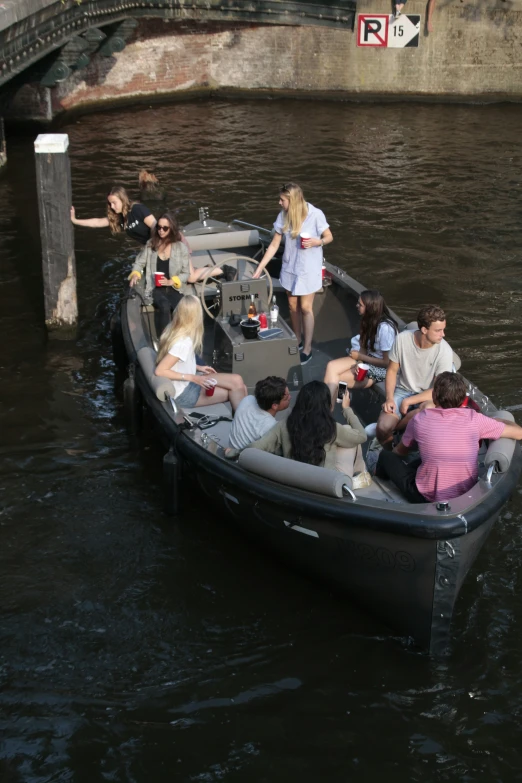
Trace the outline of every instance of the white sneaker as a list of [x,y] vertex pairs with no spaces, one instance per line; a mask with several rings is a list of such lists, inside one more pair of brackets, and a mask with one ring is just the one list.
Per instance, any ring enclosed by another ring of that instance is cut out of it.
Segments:
[[377,423],[371,423],[365,427],[365,431],[369,440],[370,438],[374,439],[376,435]]

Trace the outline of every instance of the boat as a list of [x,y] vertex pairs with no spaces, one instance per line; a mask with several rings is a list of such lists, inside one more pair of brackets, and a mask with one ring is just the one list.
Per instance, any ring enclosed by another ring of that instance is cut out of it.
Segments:
[[[152,307],[145,304],[138,285],[124,298],[114,331],[120,334],[128,376],[124,385],[125,408],[134,427],[143,405],[148,408],[167,449],[164,460],[165,510],[177,514],[182,496],[180,473],[183,469],[183,486],[212,502],[213,518],[221,517],[311,578],[317,578],[343,593],[414,648],[442,656],[451,650],[450,626],[455,603],[464,580],[499,515],[517,485],[522,467],[521,445],[506,439],[482,444],[479,455],[479,479],[469,492],[446,503],[409,504],[391,483],[374,477],[370,486],[354,490],[349,478],[339,473],[298,463],[253,449],[244,450],[237,462],[225,458],[231,419],[231,406],[223,404],[184,410],[175,403],[171,381],[154,375],[157,340]],[[286,377],[293,398],[305,382],[323,378],[327,361],[343,355],[358,324],[355,303],[364,286],[342,269],[325,261],[322,288],[315,298],[315,325],[313,359],[301,367],[297,341],[291,329],[286,296],[278,280],[282,257],[276,255],[259,281],[251,275],[271,239],[270,231],[240,220],[227,223],[209,218],[208,210],[200,209],[199,219],[183,228],[192,249],[194,265],[237,265],[238,279],[230,283],[209,273],[198,290],[205,312],[204,362],[223,372],[240,372],[250,393],[258,379],[274,374]],[[234,316],[246,313],[252,293],[262,309],[267,310],[272,294],[278,299],[280,336],[272,340],[245,340]],[[384,397],[383,384],[379,384],[366,391],[354,391],[352,404],[361,421],[369,423],[377,420]],[[510,412],[499,412],[486,395],[466,380],[474,405],[484,413],[514,420]],[[394,314],[401,329],[408,326]]]

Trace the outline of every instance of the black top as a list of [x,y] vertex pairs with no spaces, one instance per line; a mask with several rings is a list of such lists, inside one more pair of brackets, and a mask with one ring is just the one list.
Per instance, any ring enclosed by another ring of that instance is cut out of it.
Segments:
[[126,226],[122,215],[121,220],[121,225],[127,235],[144,246],[150,238],[151,233],[149,227],[144,223],[144,219],[152,214],[147,207],[140,203],[137,203],[132,206],[130,211],[127,216]]
[[157,272],[163,273],[168,280],[169,278],[169,259],[163,260],[158,255],[157,260]]

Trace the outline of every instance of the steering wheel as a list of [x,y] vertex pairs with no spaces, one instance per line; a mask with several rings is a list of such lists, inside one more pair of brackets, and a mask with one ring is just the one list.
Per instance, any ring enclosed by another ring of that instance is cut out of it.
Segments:
[[[201,286],[200,291],[200,298],[203,309],[211,318],[215,319],[215,315],[212,314],[206,304],[205,299],[205,289],[208,278],[213,276],[212,275],[214,268],[220,268],[221,264],[216,264],[216,267],[209,268],[207,272],[198,282]],[[237,263],[242,260],[249,262],[255,266],[259,265],[259,261],[243,255],[235,255],[227,259],[222,263],[229,265],[235,265],[237,270]],[[269,289],[268,302],[269,307],[272,300],[273,292],[273,282],[271,276],[265,268],[265,273]]]

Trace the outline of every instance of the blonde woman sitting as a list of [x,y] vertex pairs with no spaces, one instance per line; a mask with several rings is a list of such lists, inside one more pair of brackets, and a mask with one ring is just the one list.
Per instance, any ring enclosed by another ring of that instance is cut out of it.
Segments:
[[[162,334],[160,340],[155,375],[172,380],[176,402],[183,407],[190,408],[230,401],[234,412],[241,401],[247,395],[247,390],[240,375],[225,373],[217,373],[213,367],[196,365],[196,353],[201,353],[203,340],[203,313],[199,299],[192,295],[187,295],[182,298],[174,312],[171,323]],[[206,396],[206,390],[215,385],[214,396]]]

